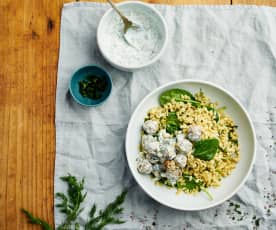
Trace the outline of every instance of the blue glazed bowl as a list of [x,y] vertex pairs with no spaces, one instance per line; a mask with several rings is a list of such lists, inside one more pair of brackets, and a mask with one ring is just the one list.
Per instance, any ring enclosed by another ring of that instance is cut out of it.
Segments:
[[[112,88],[112,82],[111,77],[108,72],[104,70],[104,69],[98,66],[92,66],[86,66],[81,68],[74,73],[71,79],[69,89],[71,94],[75,101],[81,105],[91,107],[99,105],[103,103],[109,96],[111,92]],[[105,79],[107,83],[107,86],[101,98],[97,99],[92,99],[85,97],[82,96],[79,91],[79,81],[85,80],[90,75],[94,75]]]

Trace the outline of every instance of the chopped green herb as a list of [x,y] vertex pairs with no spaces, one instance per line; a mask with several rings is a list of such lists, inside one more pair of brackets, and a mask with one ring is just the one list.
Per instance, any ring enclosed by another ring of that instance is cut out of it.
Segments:
[[204,186],[202,181],[197,179],[193,176],[188,174],[183,174],[184,183],[179,181],[176,183],[176,187],[179,189],[184,189],[191,192],[195,190],[200,191],[201,191],[205,192],[209,199],[210,200],[212,200],[213,199],[209,192],[208,191]]
[[271,215],[271,210],[270,207],[267,211],[267,215]]
[[103,78],[98,76],[94,76],[90,75],[92,76],[88,76],[85,80],[79,81],[79,91],[82,96],[85,97],[95,100],[101,98],[107,86],[107,84],[106,79]]
[[230,141],[235,144],[238,145],[238,140],[233,140],[231,139]]
[[[231,220],[241,221],[245,219],[246,217],[247,215],[248,217],[248,212],[245,212],[239,209],[241,208],[240,204],[232,202],[233,201],[229,201],[229,207],[232,207],[229,209],[227,209],[227,215],[229,215],[229,218],[233,219]],[[252,220],[255,220],[256,218],[256,216],[254,216],[253,215]]]
[[223,147],[218,146],[218,149],[223,152],[226,153],[227,153],[226,149],[222,148]]
[[237,214],[241,215],[243,213],[239,210],[240,206],[239,204],[235,204],[234,206],[234,210]]
[[259,218],[255,220],[255,226],[258,227],[260,226],[260,222],[262,218]]
[[166,184],[168,180],[166,179],[168,178],[162,177],[157,181],[162,184]]
[[196,179],[195,177],[188,174],[183,174],[184,182],[183,184],[182,184],[178,182],[177,184],[177,188],[184,188],[189,191],[198,190],[198,192],[203,184],[202,181]]

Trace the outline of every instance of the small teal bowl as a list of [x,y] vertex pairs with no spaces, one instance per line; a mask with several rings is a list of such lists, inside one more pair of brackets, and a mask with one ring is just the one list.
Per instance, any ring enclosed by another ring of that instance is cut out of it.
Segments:
[[[111,92],[112,88],[112,82],[111,77],[107,71],[106,71],[102,68],[98,66],[92,66],[86,66],[81,68],[74,73],[71,79],[69,89],[72,96],[75,101],[81,105],[90,107],[97,106],[103,103],[109,96]],[[89,75],[95,75],[99,77],[101,77],[105,79],[107,83],[107,86],[101,98],[97,99],[92,99],[85,97],[82,96],[79,91],[79,81],[85,80]]]

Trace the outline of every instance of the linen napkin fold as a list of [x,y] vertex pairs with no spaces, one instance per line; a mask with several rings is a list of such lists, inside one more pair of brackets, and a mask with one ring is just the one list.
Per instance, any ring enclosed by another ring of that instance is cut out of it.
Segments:
[[[133,73],[122,72],[110,66],[100,55],[96,42],[96,29],[101,17],[110,6],[104,4],[79,2],[64,5],[62,12],[56,107],[56,152],[55,175],[55,192],[64,191],[66,186],[60,181],[59,177],[70,173],[86,180],[85,188],[88,192],[83,211],[80,216],[80,222],[85,221],[89,210],[93,202],[97,203],[99,208],[104,207],[118,195],[125,186],[129,191],[124,206],[123,218],[127,222],[122,225],[107,226],[106,229],[254,229],[275,229],[276,223],[276,147],[275,143],[276,129],[276,8],[249,6],[176,6],[154,5],[163,15],[168,23],[169,33],[169,44],[162,58],[152,66]],[[253,120],[257,135],[257,158],[252,172],[244,187],[230,200],[240,204],[241,215],[234,211],[229,201],[208,210],[189,212],[177,211],[157,203],[142,191],[131,176],[125,159],[124,148],[124,139],[128,121],[134,109],[143,97],[158,86],[173,80],[187,79],[187,78],[207,80],[220,85],[234,94],[248,110]],[[91,64],[101,65],[111,74],[114,86],[110,98],[101,106],[89,109],[84,108],[75,103],[68,92],[68,87],[71,76],[78,68]],[[63,216],[55,209],[55,222],[57,226],[62,220]]]

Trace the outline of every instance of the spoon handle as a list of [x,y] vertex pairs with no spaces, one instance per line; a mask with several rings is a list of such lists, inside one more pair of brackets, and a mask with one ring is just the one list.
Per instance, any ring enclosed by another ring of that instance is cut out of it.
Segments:
[[123,21],[128,20],[121,12],[115,5],[111,0],[107,0],[107,1],[112,7],[119,15],[122,19]]

